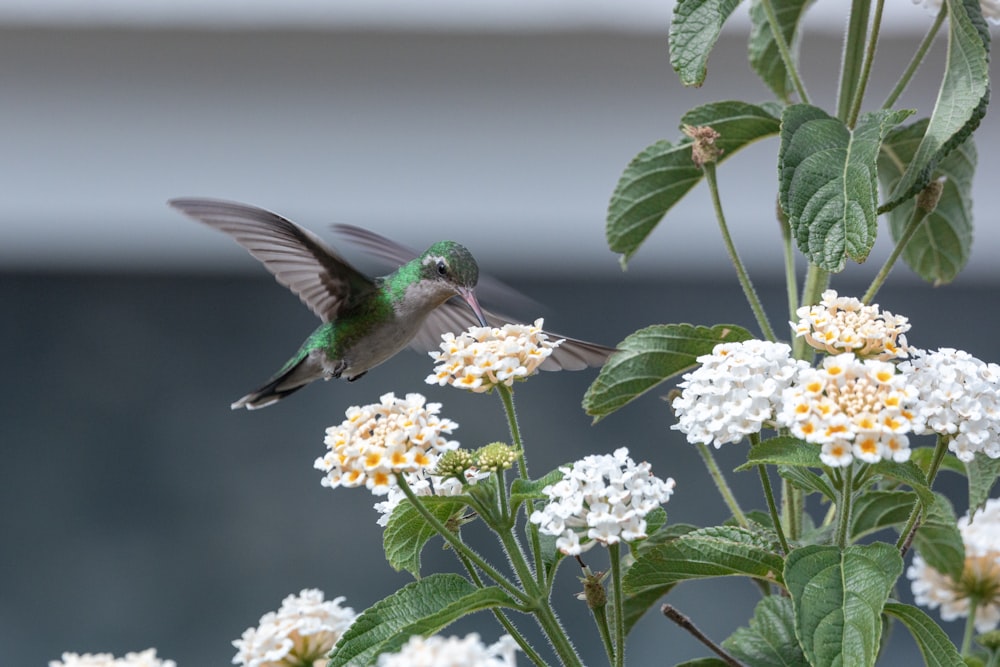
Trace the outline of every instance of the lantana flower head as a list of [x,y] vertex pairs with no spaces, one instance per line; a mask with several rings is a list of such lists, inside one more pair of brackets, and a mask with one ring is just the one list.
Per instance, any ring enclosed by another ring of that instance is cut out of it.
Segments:
[[398,653],[384,654],[379,656],[378,667],[516,667],[515,652],[519,649],[511,636],[505,634],[495,644],[487,646],[481,641],[478,634],[472,633],[463,638],[434,636],[426,638],[418,635],[413,635]]
[[304,589],[297,595],[288,595],[277,612],[268,612],[262,616],[257,627],[247,629],[240,638],[232,642],[238,651],[231,663],[248,667],[287,667],[291,665],[313,665],[320,667],[326,666],[328,654],[344,632],[353,622],[356,616],[352,608],[340,606],[345,597],[325,600],[322,592],[316,589]]
[[974,621],[976,630],[981,633],[995,629],[1000,623],[1000,499],[992,499],[970,519],[968,513],[958,520],[958,526],[965,548],[965,562],[961,578],[958,582],[929,565],[919,554],[915,554],[912,563],[906,573],[911,582],[911,587],[916,603],[932,609],[940,607],[941,618],[946,621],[969,616],[972,599],[977,601]]
[[903,363],[900,367],[908,373],[919,394],[918,406],[924,426],[918,433],[936,433],[950,437],[949,448],[960,460],[967,462],[972,460],[976,452],[982,452],[991,458],[1000,458],[1000,366],[982,361],[963,351],[947,348],[931,352],[915,351],[913,359]]
[[529,520],[539,525],[540,532],[558,537],[556,547],[567,555],[576,555],[588,550],[598,543],[605,545],[626,541],[630,542],[647,537],[645,517],[648,513],[668,500],[672,493],[675,484],[673,479],[662,480],[652,474],[648,462],[637,464],[629,457],[627,448],[619,448],[611,455],[593,455],[558,469],[563,473],[563,479],[542,489],[549,501],[543,508],[532,513]]
[[[980,6],[984,17],[992,23],[1000,23],[1000,0],[980,0]],[[912,0],[915,5],[923,5],[930,13],[937,15],[941,10],[943,0]]]
[[338,426],[327,428],[325,442],[330,451],[315,461],[314,467],[327,473],[321,483],[332,488],[365,486],[375,494],[384,494],[395,485],[395,473],[416,471],[433,466],[440,452],[458,448],[458,443],[444,438],[458,426],[455,422],[438,416],[440,403],[426,403],[425,397],[415,393],[407,394],[403,400],[390,393],[382,395],[379,403],[363,406],[353,406],[346,411],[346,419]]
[[908,433],[922,427],[913,412],[918,391],[909,383],[909,375],[900,372],[889,362],[859,359],[851,352],[824,358],[821,366],[800,371],[793,385],[784,390],[777,418],[778,424],[789,428],[796,437],[822,446],[820,458],[828,466],[841,467],[850,465],[855,457],[870,464],[887,458],[901,462],[908,460],[910,455]]
[[450,333],[443,334],[440,350],[429,353],[437,364],[433,373],[426,378],[427,384],[450,385],[478,393],[490,391],[498,385],[512,386],[514,381],[522,380],[535,373],[562,340],[550,340],[547,334],[542,330],[543,320],[538,318],[532,325],[506,324],[502,328],[490,327],[472,327],[458,336]]
[[152,648],[139,652],[131,652],[121,658],[115,658],[113,654],[108,653],[94,654],[80,654],[68,652],[62,654],[61,660],[49,661],[49,667],[176,667],[176,663],[171,660],[157,658],[156,649]]
[[908,349],[904,333],[911,328],[907,318],[879,310],[878,305],[866,305],[856,298],[839,297],[835,290],[828,290],[823,293],[821,302],[817,305],[800,307],[796,312],[799,322],[791,323],[796,336],[803,337],[811,347],[832,354],[851,352],[862,358],[874,358],[882,360],[906,357]]
[[787,344],[755,340],[716,345],[711,354],[698,357],[699,367],[684,376],[679,386],[683,391],[671,404],[679,421],[670,428],[684,432],[691,443],[713,443],[717,448],[726,443],[740,442],[747,434],[758,433],[767,422],[773,421],[783,390],[790,385],[799,370],[808,367],[807,362],[791,359],[791,349]]

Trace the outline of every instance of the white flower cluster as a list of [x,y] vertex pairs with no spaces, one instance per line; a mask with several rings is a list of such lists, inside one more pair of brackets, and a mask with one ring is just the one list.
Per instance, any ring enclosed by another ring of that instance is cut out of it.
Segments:
[[548,335],[542,330],[543,320],[538,318],[533,325],[508,324],[501,328],[481,327],[472,327],[457,337],[450,332],[443,335],[439,351],[430,351],[430,355],[438,365],[434,369],[434,373],[426,378],[427,384],[450,385],[479,393],[486,392],[501,384],[511,387],[515,380],[522,380],[535,373],[540,366],[563,340],[549,340]]
[[[1000,23],[1000,0],[980,0],[980,4],[984,17],[993,23]],[[942,4],[942,0],[912,0],[914,4],[923,5],[927,10],[936,15],[941,11]]]
[[504,635],[494,645],[485,646],[476,633],[472,633],[463,638],[434,636],[426,638],[416,635],[411,637],[398,653],[379,655],[378,667],[516,667],[515,653],[518,648],[512,637]]
[[759,432],[764,424],[774,419],[778,399],[800,369],[808,367],[807,362],[791,359],[789,345],[756,340],[718,344],[710,354],[698,357],[699,368],[683,376],[683,380],[679,385],[684,391],[671,403],[679,422],[670,428],[684,432],[691,443],[712,443],[718,448],[724,443],[737,443],[749,434]]
[[176,667],[176,663],[171,660],[157,658],[155,649],[151,648],[141,652],[130,652],[125,657],[116,659],[111,653],[91,654],[63,653],[61,660],[49,662],[49,667]]
[[611,455],[593,455],[559,469],[564,475],[561,481],[542,489],[549,501],[543,508],[532,513],[530,521],[539,525],[540,532],[558,537],[556,545],[565,554],[576,555],[588,550],[596,543],[613,544],[623,540],[628,542],[647,537],[645,515],[670,499],[675,483],[673,479],[661,480],[652,474],[648,463],[637,464],[629,457],[627,448],[619,448]]
[[838,296],[836,290],[828,290],[823,293],[821,302],[817,305],[801,307],[796,311],[799,321],[791,324],[796,336],[803,337],[810,346],[831,354],[853,352],[857,357],[882,359],[905,358],[907,354],[906,337],[902,334],[911,328],[906,317],[893,315],[887,311],[880,311],[877,305],[866,305],[856,298]]
[[[429,475],[425,469],[414,473],[404,473],[408,485],[416,496],[453,496],[461,494],[463,490],[463,485],[461,481],[454,477],[445,478],[434,475]],[[383,527],[387,525],[393,511],[406,497],[403,491],[397,486],[393,486],[388,492],[386,500],[377,503],[373,506],[380,514],[377,524]],[[465,472],[466,483],[473,484],[482,479],[488,477],[489,473],[478,472],[474,469],[470,469]]]
[[977,601],[974,621],[976,630],[981,633],[994,629],[1000,622],[1000,499],[992,499],[970,519],[968,513],[958,520],[958,526],[965,548],[965,563],[960,581],[956,581],[927,564],[919,554],[915,555],[907,573],[916,603],[932,609],[940,607],[942,620],[949,621],[969,616],[972,599]]
[[900,365],[901,369],[909,374],[919,394],[918,408],[925,426],[921,433],[936,433],[950,437],[949,448],[960,460],[967,462],[972,460],[976,452],[982,452],[991,458],[1000,458],[1000,365],[986,363],[965,352],[949,348],[943,348],[933,352],[914,351],[913,359]]
[[323,485],[333,488],[365,486],[375,494],[384,494],[396,484],[394,472],[413,472],[434,465],[440,452],[459,447],[457,442],[447,440],[442,434],[450,434],[458,425],[453,421],[438,417],[440,403],[426,403],[425,397],[415,393],[407,394],[405,399],[396,398],[392,392],[381,396],[380,403],[363,406],[353,406],[346,411],[346,419],[338,426],[327,428],[325,441],[330,451],[315,461],[314,467],[327,473],[322,480]]
[[232,641],[238,652],[232,660],[233,664],[248,667],[287,667],[291,665],[313,665],[323,667],[327,661],[326,656],[355,618],[353,608],[341,606],[343,596],[325,602],[323,593],[316,589],[304,589],[297,595],[287,595],[278,611],[264,614],[256,628],[248,628],[239,639]]
[[918,394],[906,375],[898,372],[894,364],[871,359],[861,360],[849,352],[824,358],[821,367],[802,369],[793,385],[783,391],[777,423],[790,429],[793,435],[808,442],[821,445],[820,459],[828,466],[848,466],[856,458],[869,463],[890,459],[901,462],[910,459],[908,433],[921,427],[914,419],[913,407]]

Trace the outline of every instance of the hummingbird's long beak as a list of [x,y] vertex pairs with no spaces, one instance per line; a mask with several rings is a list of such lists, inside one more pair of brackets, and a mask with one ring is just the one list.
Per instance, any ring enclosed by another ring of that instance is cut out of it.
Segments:
[[460,288],[458,292],[460,296],[464,299],[473,311],[479,321],[481,326],[485,327],[489,326],[482,309],[479,304],[474,292],[474,288]]

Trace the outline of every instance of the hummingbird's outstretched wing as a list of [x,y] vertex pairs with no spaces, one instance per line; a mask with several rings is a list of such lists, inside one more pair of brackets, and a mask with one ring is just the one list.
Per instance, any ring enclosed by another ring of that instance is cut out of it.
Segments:
[[[457,333],[479,324],[471,310],[461,300],[453,299],[435,310],[428,316],[420,330],[411,341],[410,346],[420,351],[429,351],[438,348],[443,333],[450,332]],[[601,345],[546,332],[550,337],[565,340],[539,367],[544,370],[579,370],[603,365],[614,349]],[[351,225],[337,224],[332,227],[340,234],[372,255],[397,265],[403,264],[420,254],[405,246],[371,231]],[[516,300],[537,306],[536,302],[498,280],[482,274],[476,292],[483,292],[482,299],[488,302],[491,296],[505,302]],[[483,311],[490,325],[500,327],[512,320],[488,311]]]
[[219,200],[191,198],[170,199],[169,204],[188,216],[229,235],[270,271],[279,283],[289,288],[324,322],[334,321],[344,304],[375,289],[373,282],[343,259],[317,236],[282,217],[260,208],[238,203]]

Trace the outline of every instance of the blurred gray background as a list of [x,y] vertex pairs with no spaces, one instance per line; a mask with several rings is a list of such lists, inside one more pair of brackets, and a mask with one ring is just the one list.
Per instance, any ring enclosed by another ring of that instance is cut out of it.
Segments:
[[[723,251],[704,188],[696,188],[622,272],[604,240],[604,211],[617,178],[631,157],[658,138],[676,139],[683,111],[718,99],[769,99],[745,63],[746,19],[738,18],[720,41],[702,90],[680,87],[666,60],[670,2],[401,2],[166,2],[0,2],[0,352],[7,373],[0,409],[0,665],[43,665],[64,651],[123,653],[152,646],[182,666],[230,663],[232,640],[290,593],[315,586],[361,610],[410,581],[384,564],[372,497],[362,490],[324,490],[311,462],[323,452],[323,432],[352,404],[375,402],[383,392],[423,391],[460,425],[456,438],[471,448],[507,435],[499,399],[423,385],[430,361],[404,353],[356,383],[325,382],[259,413],[229,412],[229,403],[267,378],[315,326],[314,316],[231,241],[166,209],[167,198],[192,195],[236,199],[274,210],[326,236],[333,221],[365,226],[415,247],[448,237],[468,245],[484,268],[544,304],[547,327],[611,345],[650,323],[753,324]],[[673,431],[662,387],[594,426],[578,405],[595,372],[543,374],[518,388],[516,399],[534,473],[623,445],[678,485],[667,510],[673,522],[718,523],[727,516],[693,448]],[[988,116],[979,134],[980,162],[975,193],[976,245],[968,270],[952,285],[932,289],[899,267],[877,300],[913,322],[910,342],[922,347],[955,346],[987,360],[1000,360],[993,328],[1000,228],[995,223],[996,123]],[[787,317],[774,212],[775,144],[773,140],[750,147],[719,169],[732,232],[778,328]],[[669,599],[717,641],[747,621],[757,590],[744,580],[681,584]],[[816,6],[801,60],[814,102],[830,107],[835,94],[843,2]],[[907,0],[891,1],[867,107],[878,106],[931,19]],[[672,664],[707,651],[653,611],[636,628],[629,648],[633,664]],[[555,602],[591,664],[602,664],[600,643],[575,594],[577,571],[567,562]],[[943,53],[941,42],[902,103],[930,112]],[[884,233],[869,262],[835,278],[835,288],[859,295],[889,250]],[[913,640],[897,629],[884,664],[908,665],[918,658]],[[755,474],[731,475],[746,508],[764,507]],[[481,614],[445,632],[478,631],[491,642],[500,633],[491,616]],[[452,570],[451,556],[433,544],[425,551],[425,571]],[[962,481],[946,475],[940,480],[962,514],[967,504]],[[742,446],[718,451],[724,470],[740,464]],[[342,252],[367,270],[377,268],[345,245]],[[591,568],[606,567],[597,548],[586,555]]]

